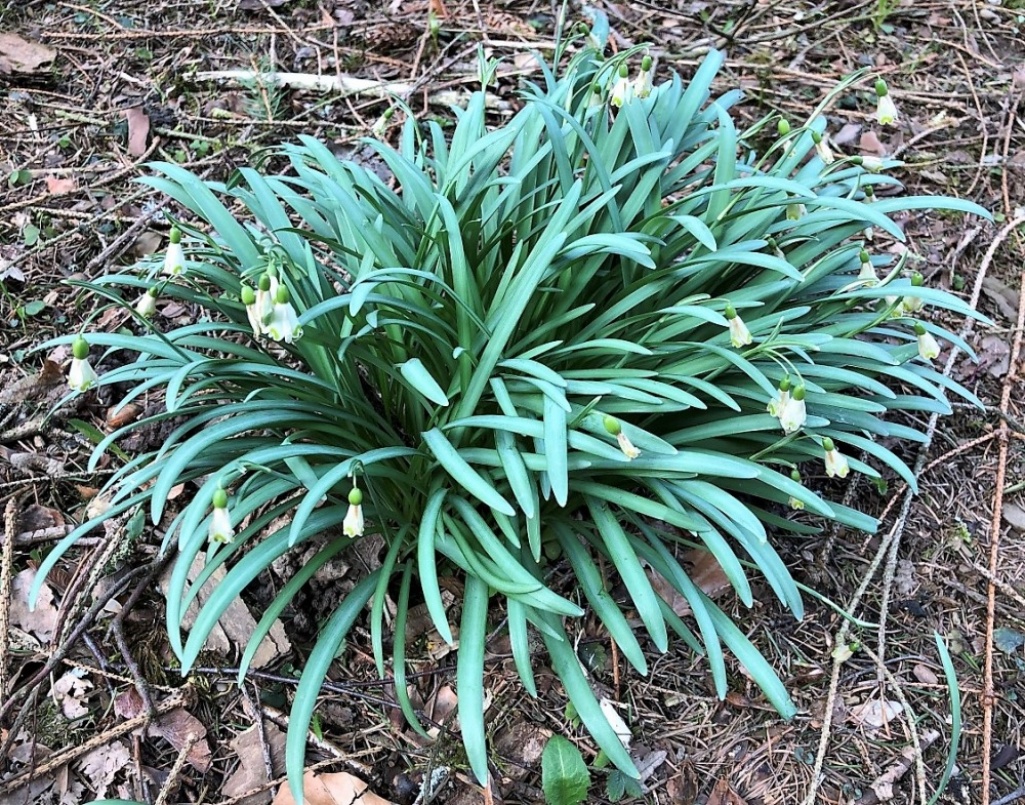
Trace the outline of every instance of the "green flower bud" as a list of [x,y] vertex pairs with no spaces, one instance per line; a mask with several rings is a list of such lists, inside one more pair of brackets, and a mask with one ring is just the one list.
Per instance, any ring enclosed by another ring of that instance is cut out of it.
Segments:
[[276,291],[275,298],[275,302],[279,304],[287,304],[289,301],[289,290],[283,285],[279,285]]
[[911,282],[913,286],[917,287],[921,287],[924,283],[924,276],[919,272],[914,272],[911,277]]
[[919,336],[924,335],[927,331],[923,324],[919,322],[915,322],[913,327],[915,334]]
[[859,261],[863,263],[870,262],[870,256],[867,250],[861,249],[859,252]]
[[875,92],[878,97],[885,97],[888,93],[888,88],[885,81],[879,78],[875,83]]
[[170,242],[174,244],[179,244],[181,241],[181,232],[179,228],[175,226],[171,228],[169,235]]
[[790,390],[791,384],[791,380],[788,374],[782,378],[779,384],[779,389],[785,392]]
[[349,505],[357,506],[361,505],[363,500],[363,494],[361,490],[357,488],[353,488],[349,493],[348,498]]
[[777,130],[780,136],[787,136],[791,130],[791,126],[788,120],[781,118],[777,123]]
[[835,449],[835,445],[833,441],[830,437],[824,437],[822,441],[822,446],[825,451],[831,451]]
[[629,68],[627,64],[623,63],[619,68],[618,74],[620,78],[628,78],[629,74]]
[[724,313],[726,318],[730,320],[736,318],[737,314],[735,309],[733,305],[727,302],[725,306]]
[[242,303],[248,306],[254,304],[256,299],[255,293],[251,287],[247,285],[242,285],[240,295]]
[[218,487],[214,492],[212,497],[212,501],[214,508],[222,509],[227,507],[227,503],[228,499],[226,491],[222,488]]
[[812,131],[811,133],[811,137],[814,144],[820,144],[822,141],[822,136],[818,132]]
[[89,344],[82,336],[78,336],[72,344],[72,351],[73,357],[83,361],[88,356],[89,350]]
[[801,474],[797,468],[794,468],[790,474],[791,479],[796,482],[800,483],[802,480]]
[[614,417],[607,415],[604,418],[603,423],[606,430],[610,435],[617,436],[621,433],[621,426],[618,420]]
[[641,65],[641,69],[645,71],[649,71],[651,69],[653,62],[651,57],[646,55],[642,59]]
[[271,284],[271,275],[268,273],[264,273],[266,274],[261,275],[258,281],[258,286],[260,290],[266,292],[270,290]]
[[795,388],[791,395],[793,399],[800,401],[805,399],[806,393],[806,389],[803,383]]

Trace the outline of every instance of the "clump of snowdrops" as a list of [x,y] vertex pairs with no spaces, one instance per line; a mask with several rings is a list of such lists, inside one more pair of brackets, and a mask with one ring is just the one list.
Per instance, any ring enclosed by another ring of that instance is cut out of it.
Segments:
[[[394,675],[397,701],[413,726],[421,728],[407,693],[405,627],[410,602],[422,598],[442,639],[458,641],[459,716],[469,765],[480,780],[489,773],[482,684],[486,634],[504,621],[523,685],[535,694],[529,631],[535,630],[582,723],[616,766],[633,774],[629,753],[604,717],[574,650],[575,617],[592,610],[636,673],[647,674],[646,648],[665,652],[673,635],[704,657],[719,696],[726,695],[728,649],[784,717],[795,713],[786,689],[738,624],[694,584],[679,556],[694,546],[712,553],[742,604],[753,605],[752,578],[758,575],[796,619],[802,616],[802,593],[774,545],[825,520],[872,532],[875,519],[818,494],[803,482],[808,476],[895,475],[914,487],[916,477],[887,444],[925,438],[889,412],[949,412],[948,392],[975,399],[933,367],[941,343],[966,345],[924,314],[931,308],[973,315],[961,299],[934,288],[875,244],[904,237],[893,216],[925,207],[985,215],[966,201],[875,193],[897,185],[884,163],[834,154],[819,113],[803,126],[771,118],[739,131],[729,113],[741,94],[709,92],[723,55],[712,52],[690,80],[654,81],[651,60],[629,52],[611,61],[588,49],[523,92],[523,108],[502,124],[489,127],[484,93],[473,94],[450,136],[435,122],[405,121],[397,149],[369,140],[391,181],[307,136],[279,150],[289,166],[276,174],[240,167],[226,183],[208,182],[173,164],[156,164],[146,182],[183,206],[193,223],[175,230],[162,267],[105,276],[89,284],[94,292],[135,311],[136,331],[74,335],[73,386],[107,385],[126,390],[120,404],[160,395],[166,409],[111,432],[96,449],[94,461],[131,432],[172,419],[180,423],[158,449],[132,458],[114,474],[105,492],[110,508],[78,528],[47,557],[40,579],[77,539],[110,518],[143,506],[165,531],[164,551],[177,551],[166,607],[169,638],[187,673],[228,605],[281,554],[318,539],[319,550],[269,605],[240,663],[240,680],[268,629],[319,567],[370,534],[384,537],[381,565],[358,582],[322,628],[295,693],[286,757],[295,786],[301,778],[306,732],[327,669],[366,604],[379,673]],[[158,295],[196,311],[196,322],[166,331],[155,317]],[[689,603],[691,615],[680,618],[651,583],[658,575]],[[207,585],[210,592],[186,640],[180,632],[181,615]],[[98,376],[88,361],[93,356],[135,356]],[[188,489],[188,504],[169,517],[168,494],[179,483]],[[463,592],[453,610],[443,604],[442,579]],[[889,122],[897,112],[883,85],[875,89]],[[205,550],[205,569],[190,583],[192,561]],[[389,589],[397,610],[386,630]],[[611,581],[622,582],[623,600],[611,597]]]

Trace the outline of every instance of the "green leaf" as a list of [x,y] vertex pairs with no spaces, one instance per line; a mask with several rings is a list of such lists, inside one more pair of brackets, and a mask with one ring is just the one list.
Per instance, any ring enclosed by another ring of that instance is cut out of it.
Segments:
[[507,501],[496,491],[494,487],[469,464],[439,429],[433,429],[421,434],[425,443],[448,474],[472,495],[501,513],[511,516],[516,512]]
[[542,788],[547,805],[577,805],[585,800],[590,783],[590,776],[579,749],[560,735],[553,735],[546,744],[542,756]]
[[419,359],[413,358],[400,365],[400,372],[418,391],[431,401],[439,405],[448,406],[449,401],[440,385],[434,379]]

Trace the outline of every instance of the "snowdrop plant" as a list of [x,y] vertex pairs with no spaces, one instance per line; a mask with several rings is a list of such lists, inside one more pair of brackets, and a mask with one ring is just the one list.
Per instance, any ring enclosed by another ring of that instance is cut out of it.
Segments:
[[[76,540],[108,519],[143,505],[166,532],[165,551],[177,551],[165,615],[171,644],[187,674],[230,601],[286,551],[312,543],[318,550],[271,602],[240,662],[240,679],[270,626],[319,567],[370,534],[385,540],[379,567],[359,581],[322,628],[294,697],[286,759],[296,788],[301,782],[306,733],[323,679],[350,629],[368,604],[371,641],[379,672],[394,675],[397,703],[419,729],[406,686],[405,621],[415,583],[442,640],[458,639],[459,716],[469,765],[481,781],[489,774],[483,702],[485,635],[503,622],[524,687],[535,694],[530,632],[533,628],[585,727],[617,767],[634,774],[630,756],[603,714],[574,651],[575,619],[590,609],[639,675],[674,636],[704,661],[720,697],[728,693],[730,652],[785,718],[796,712],[783,684],[747,636],[758,623],[736,621],[693,582],[679,556],[696,545],[714,554],[743,608],[754,604],[753,578],[760,575],[783,607],[802,618],[802,592],[775,548],[790,535],[811,533],[826,519],[871,532],[874,518],[818,494],[808,480],[822,476],[823,445],[830,444],[830,474],[895,475],[914,487],[917,481],[893,445],[925,437],[893,412],[949,412],[948,391],[978,401],[919,357],[921,333],[909,319],[892,317],[883,297],[913,293],[901,266],[875,258],[886,279],[864,283],[864,231],[905,239],[893,216],[932,207],[984,216],[975,204],[950,198],[868,195],[867,188],[898,183],[840,156],[827,166],[814,147],[823,136],[823,116],[800,128],[771,119],[739,131],[729,113],[741,93],[710,90],[724,57],[712,52],[689,81],[674,75],[642,96],[623,84],[633,52],[608,61],[589,48],[524,92],[522,109],[502,125],[489,126],[482,93],[473,95],[448,140],[437,123],[406,120],[397,149],[369,140],[391,177],[340,158],[310,136],[280,148],[287,167],[276,174],[242,166],[224,183],[204,181],[174,164],[154,164],[147,182],[186,210],[188,273],[163,290],[195,313],[196,322],[165,331],[141,319],[138,334],[90,332],[91,345],[123,356],[95,382],[124,392],[121,404],[161,392],[167,409],[114,430],[97,446],[94,461],[130,432],[169,420],[179,423],[161,446],[133,458],[112,475],[108,511],[83,523],[46,557],[40,579]],[[138,272],[107,275],[88,287],[120,305],[153,282]],[[924,285],[913,290],[928,308],[975,315],[960,298]],[[689,602],[690,615],[680,618],[652,585],[654,572]],[[393,650],[385,652],[385,600],[391,593],[395,606]],[[181,616],[193,601],[205,601],[186,639]],[[167,493],[185,483],[187,505],[172,510]],[[463,594],[452,610],[443,603],[441,582]],[[965,350],[957,336],[932,324],[931,332]],[[605,578],[622,579],[623,598],[614,598]],[[188,571],[204,551],[205,569],[191,582]]]

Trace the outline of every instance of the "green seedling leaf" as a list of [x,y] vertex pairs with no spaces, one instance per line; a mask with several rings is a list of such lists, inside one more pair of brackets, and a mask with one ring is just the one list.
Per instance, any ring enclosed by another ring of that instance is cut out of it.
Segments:
[[590,776],[578,748],[561,736],[555,735],[548,740],[542,755],[542,788],[547,805],[577,805],[585,800],[590,783]]

